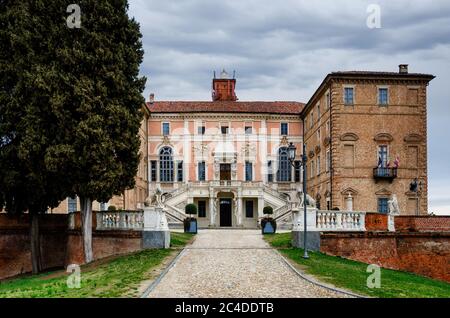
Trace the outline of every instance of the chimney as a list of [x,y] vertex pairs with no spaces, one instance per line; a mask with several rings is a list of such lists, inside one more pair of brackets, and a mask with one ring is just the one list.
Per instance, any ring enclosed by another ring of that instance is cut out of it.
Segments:
[[224,69],[220,74],[220,78],[215,78],[215,71],[212,86],[212,97],[213,101],[236,101],[237,97],[235,93],[236,79],[234,78],[235,74],[231,80],[228,74]]
[[402,74],[408,74],[408,64],[400,64],[399,67],[399,73]]
[[149,97],[149,103],[152,104],[154,103],[154,97],[155,97],[154,93],[151,93]]

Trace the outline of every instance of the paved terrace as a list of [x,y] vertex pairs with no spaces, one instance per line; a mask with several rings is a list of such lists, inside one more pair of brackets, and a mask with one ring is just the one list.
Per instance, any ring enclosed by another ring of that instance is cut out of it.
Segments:
[[305,280],[299,276],[285,263],[277,252],[269,247],[258,230],[200,230],[194,243],[186,248],[173,266],[151,292],[148,297],[160,297],[164,298],[173,297],[212,297],[231,298],[252,297],[256,298],[305,297],[345,297],[345,295],[317,286]]

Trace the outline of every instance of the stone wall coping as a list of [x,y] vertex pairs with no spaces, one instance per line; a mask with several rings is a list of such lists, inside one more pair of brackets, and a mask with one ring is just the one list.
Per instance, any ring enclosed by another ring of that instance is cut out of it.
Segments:
[[321,232],[321,237],[324,238],[331,237],[329,238],[342,237],[368,238],[375,237],[435,237],[450,238],[450,231],[442,232],[435,232],[431,231],[421,232],[398,232],[376,231],[377,232],[371,231],[366,232]]

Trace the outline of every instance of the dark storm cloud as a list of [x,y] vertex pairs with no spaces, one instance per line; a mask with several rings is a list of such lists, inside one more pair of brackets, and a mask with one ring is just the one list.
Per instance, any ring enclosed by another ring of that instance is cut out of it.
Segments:
[[[450,1],[401,0],[397,1],[365,1],[343,0],[315,1],[289,0],[280,1],[262,0],[230,0],[224,1],[202,0],[130,0],[130,12],[141,25],[145,54],[141,72],[148,77],[145,96],[154,91],[158,100],[209,100],[212,71],[225,68],[230,72],[237,70],[237,95],[242,100],[286,100],[307,101],[327,73],[338,70],[379,70],[396,71],[399,63],[410,63],[410,71],[435,74],[438,78],[430,84],[428,100],[430,201],[433,205],[433,197],[437,206],[443,202],[442,195],[433,196],[433,190],[441,187],[450,177],[448,162],[450,148],[446,136],[448,123],[450,119],[448,108],[450,74]],[[369,29],[366,24],[368,6],[373,3],[381,6],[381,29]]]

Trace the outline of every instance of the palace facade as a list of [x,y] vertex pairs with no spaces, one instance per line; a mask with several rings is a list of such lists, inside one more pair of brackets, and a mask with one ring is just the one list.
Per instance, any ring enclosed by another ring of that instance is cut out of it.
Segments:
[[[407,65],[401,65],[398,72],[336,72],[328,74],[307,104],[291,101],[261,102],[240,102],[235,94],[236,80],[223,71],[219,78],[212,79],[212,101],[156,101],[153,94],[145,106],[146,115],[141,130],[141,161],[135,189],[128,190],[121,196],[94,207],[103,210],[112,205],[119,209],[141,209],[147,195],[152,195],[158,188],[163,191],[169,222],[181,222],[185,216],[184,207],[189,203],[197,204],[199,227],[257,227],[265,206],[272,206],[279,221],[289,222],[291,206],[302,183],[301,151],[305,141],[307,152],[307,192],[317,200],[318,209],[331,209],[387,212],[387,199],[396,194],[402,214],[427,214],[427,156],[426,97],[427,87],[434,75],[409,73]],[[55,210],[76,210],[77,199],[70,199]],[[293,162],[289,161],[287,148],[291,143],[297,147],[297,157]],[[416,178],[420,191],[410,192],[410,185]]]

